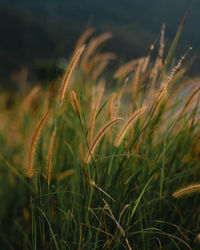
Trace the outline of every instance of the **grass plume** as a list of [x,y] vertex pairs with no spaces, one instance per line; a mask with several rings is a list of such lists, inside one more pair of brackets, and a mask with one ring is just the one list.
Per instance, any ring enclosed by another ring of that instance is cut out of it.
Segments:
[[49,146],[47,158],[46,170],[47,178],[48,185],[50,184],[52,171],[52,156],[55,139],[56,133],[56,125],[51,136]]
[[76,51],[67,69],[62,81],[59,97],[59,106],[60,106],[64,99],[67,87],[69,83],[70,78],[76,66],[81,55],[85,49],[85,45],[84,45]]
[[145,108],[144,107],[134,112],[133,114],[124,125],[118,135],[114,143],[114,146],[117,147],[120,145],[126,133],[130,127],[143,112],[144,112]]
[[190,194],[194,192],[200,191],[200,184],[194,184],[190,185],[179,190],[173,193],[173,197],[175,198],[179,198],[186,195]]
[[37,126],[32,138],[29,152],[28,159],[27,177],[30,178],[32,178],[34,175],[34,166],[35,156],[36,148],[40,138],[42,130],[50,114],[50,111],[47,111],[42,118]]
[[100,91],[99,95],[98,95],[96,103],[94,107],[94,109],[92,115],[90,126],[90,128],[88,134],[88,141],[89,145],[91,145],[93,136],[94,126],[97,113],[100,103],[104,90],[104,88],[101,88]]
[[73,106],[79,118],[80,119],[81,119],[80,110],[79,104],[76,93],[74,92],[76,91],[71,91],[71,97]]
[[90,148],[90,152],[88,152],[88,154],[86,158],[86,162],[87,164],[89,163],[93,153],[97,146],[99,142],[102,138],[104,134],[105,134],[108,129],[116,123],[124,119],[121,118],[117,118],[109,122],[101,129],[100,130],[95,138],[92,143]]

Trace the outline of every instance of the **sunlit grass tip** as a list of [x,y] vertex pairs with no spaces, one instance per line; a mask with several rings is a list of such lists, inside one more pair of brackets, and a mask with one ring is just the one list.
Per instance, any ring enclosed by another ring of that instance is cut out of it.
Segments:
[[67,69],[62,81],[59,97],[59,105],[63,102],[65,95],[68,84],[71,76],[74,70],[76,65],[77,65],[79,59],[85,48],[85,45],[84,45],[76,51]]
[[190,194],[194,192],[200,191],[200,184],[194,184],[190,185],[179,190],[173,193],[173,197],[175,198],[179,198],[186,195]]
[[116,139],[114,143],[114,146],[117,147],[120,145],[126,133],[130,127],[143,112],[145,111],[146,107],[142,107],[142,108],[134,112],[132,116],[129,119],[124,125],[119,133],[119,134]]
[[110,127],[111,127],[116,123],[124,119],[121,118],[117,118],[107,123],[99,132],[91,145],[90,149],[86,158],[86,163],[89,163],[92,155],[94,151],[96,148],[96,147],[101,139],[102,139],[103,136]]

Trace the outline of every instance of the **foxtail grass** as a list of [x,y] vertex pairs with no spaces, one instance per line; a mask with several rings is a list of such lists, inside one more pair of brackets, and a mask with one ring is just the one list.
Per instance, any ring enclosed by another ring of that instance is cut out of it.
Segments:
[[145,111],[145,107],[142,108],[134,112],[132,115],[124,125],[121,129],[114,143],[115,148],[116,147],[119,147],[123,139],[131,125],[133,125],[133,124],[140,115]]
[[173,193],[173,197],[175,198],[179,198],[183,196],[188,195],[195,192],[200,191],[200,184],[194,184],[190,185],[179,190]]
[[88,141],[89,145],[91,145],[93,137],[93,134],[95,122],[96,117],[100,103],[104,90],[104,88],[102,88],[101,87],[100,92],[97,98],[96,104],[95,104],[91,119],[90,128],[88,134]]
[[31,143],[28,158],[28,163],[27,172],[26,174],[28,178],[32,178],[34,175],[34,168],[35,156],[37,145],[39,141],[41,134],[43,128],[50,114],[50,111],[47,111],[43,116],[36,128],[36,129],[31,140]]
[[66,90],[68,86],[70,79],[75,68],[81,55],[85,49],[85,45],[84,45],[76,51],[69,65],[63,78],[60,91],[59,96],[59,108],[60,106],[63,101],[65,97]]
[[48,185],[50,184],[52,173],[52,157],[54,144],[56,135],[56,125],[51,136],[49,146],[47,158],[46,171]]
[[89,163],[93,153],[97,146],[100,141],[109,128],[115,124],[116,123],[124,119],[121,118],[117,118],[109,122],[101,129],[100,130],[95,138],[92,143],[90,148],[90,152],[87,153],[89,154],[87,154],[85,162],[88,164]]
[[80,110],[80,108],[76,93],[74,92],[76,91],[71,91],[71,96],[72,102],[74,109],[76,112],[79,118],[80,119],[81,119]]

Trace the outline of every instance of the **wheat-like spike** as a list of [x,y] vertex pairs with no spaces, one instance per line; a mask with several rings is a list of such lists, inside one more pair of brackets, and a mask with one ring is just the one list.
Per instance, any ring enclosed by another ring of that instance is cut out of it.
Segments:
[[90,128],[88,135],[88,142],[89,146],[91,146],[93,134],[95,121],[96,117],[100,102],[101,99],[104,91],[104,89],[103,87],[100,91],[99,96],[98,96],[96,104],[93,111],[92,116]]
[[142,108],[134,112],[132,116],[130,118],[125,124],[122,128],[120,132],[119,133],[119,134],[114,143],[114,146],[117,147],[120,145],[126,133],[135,120],[144,112],[145,108],[145,107]]
[[181,113],[180,114],[181,117],[185,112],[187,108],[191,102],[194,96],[200,91],[200,87],[198,87],[192,94],[189,98],[184,107]]
[[97,63],[102,61],[113,60],[117,57],[116,56],[114,53],[96,53],[98,54],[94,55],[88,63],[87,68],[85,70],[85,75],[88,77],[94,68]]
[[62,82],[60,91],[59,100],[59,104],[61,104],[64,99],[66,90],[71,76],[79,59],[85,48],[85,45],[84,45],[76,51],[67,69]]
[[34,166],[35,154],[37,145],[40,138],[41,133],[42,129],[44,126],[49,116],[50,112],[51,111],[49,111],[45,113],[45,114],[42,118],[37,126],[32,138],[31,143],[30,149],[28,157],[28,163],[27,176],[28,178],[32,178],[34,175]]
[[115,72],[114,77],[117,78],[124,78],[126,75],[134,70],[141,59],[142,58],[138,58],[126,63],[123,65]]
[[75,91],[71,91],[71,93],[72,103],[75,110],[79,117],[80,118],[81,118],[80,113],[80,109],[79,104]]
[[194,184],[189,186],[188,186],[181,189],[180,190],[173,193],[173,197],[176,198],[182,197],[182,196],[190,194],[197,191],[200,191],[200,184]]
[[88,29],[80,36],[80,37],[77,42],[75,47],[75,51],[79,48],[83,46],[90,36],[94,33],[95,29],[92,27]]
[[52,156],[55,139],[56,133],[56,125],[51,136],[48,150],[47,161],[46,168],[47,180],[49,186],[51,180],[52,166]]
[[92,75],[92,80],[95,81],[96,81],[96,80],[106,67],[108,63],[109,62],[105,60],[101,62],[100,62],[96,68],[95,69]]
[[85,73],[85,76],[88,77],[91,73],[96,64],[100,59],[100,54],[98,53],[96,53],[91,59],[88,63],[87,68],[85,68],[85,72],[84,70]]
[[94,151],[95,150],[97,145],[102,138],[104,134],[105,134],[108,129],[116,123],[124,119],[121,118],[117,118],[107,123],[99,132],[91,145],[90,150],[87,155],[86,159],[86,163],[88,164]]
[[28,110],[28,109],[33,98],[37,95],[41,88],[39,87],[41,86],[35,86],[25,98],[23,101],[21,106],[27,110]]
[[92,39],[90,43],[88,44],[87,49],[81,61],[81,67],[85,68],[84,67],[86,66],[91,55],[94,53],[98,46],[106,40],[112,37],[112,34],[108,32],[106,33],[105,33],[97,37]]
[[19,109],[19,121],[21,121],[22,115],[24,111],[24,110],[29,111],[30,105],[32,101],[37,95],[41,88],[39,86],[35,86],[30,92],[24,99],[22,102],[21,106],[20,104],[21,107]]

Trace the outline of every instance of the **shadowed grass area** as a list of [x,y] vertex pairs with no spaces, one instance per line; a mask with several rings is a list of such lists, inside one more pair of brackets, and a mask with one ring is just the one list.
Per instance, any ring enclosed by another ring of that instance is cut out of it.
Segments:
[[[148,55],[122,65],[115,73],[112,84],[108,83],[102,72],[110,60],[114,58],[113,54],[103,53],[98,49],[102,42],[110,38],[110,34],[106,33],[90,40],[84,45],[89,37],[84,34],[78,41],[78,47],[71,60],[62,81],[58,79],[46,87],[35,86],[32,90],[22,88],[21,92],[12,96],[12,102],[8,107],[9,96],[5,93],[0,93],[0,147],[0,198],[1,202],[0,219],[0,240],[2,249],[199,249],[199,197],[198,190],[200,145],[199,140],[199,81],[186,80],[184,76],[185,70],[182,63],[185,56],[176,63],[170,66],[178,34],[166,60],[163,59],[164,27],[161,34],[158,56],[154,63],[150,63],[152,47]],[[175,193],[178,189],[196,183]],[[173,197],[183,196],[180,200]],[[189,193],[193,193],[189,196],[184,196]]]

